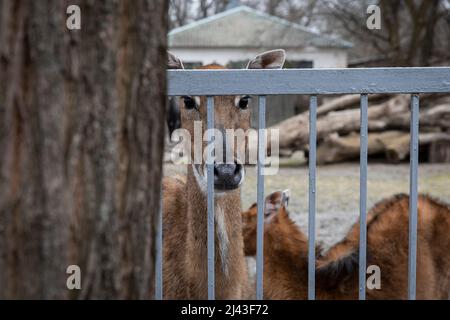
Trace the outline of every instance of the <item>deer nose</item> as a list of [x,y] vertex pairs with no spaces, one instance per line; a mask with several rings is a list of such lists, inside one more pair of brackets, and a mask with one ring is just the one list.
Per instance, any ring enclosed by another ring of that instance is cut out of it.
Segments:
[[223,163],[219,164],[215,163],[214,166],[214,185],[216,190],[220,190],[225,191],[232,190],[238,188],[243,178],[243,165],[236,162],[232,163]]

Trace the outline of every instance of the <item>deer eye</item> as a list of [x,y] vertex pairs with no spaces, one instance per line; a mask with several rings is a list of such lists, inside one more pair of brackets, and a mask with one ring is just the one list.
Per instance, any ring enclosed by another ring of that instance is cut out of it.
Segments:
[[198,109],[195,101],[192,97],[186,96],[181,97],[183,98],[186,109],[190,110],[193,109]]
[[238,105],[240,109],[247,109],[249,100],[251,97],[247,95],[243,97],[239,100],[239,101]]

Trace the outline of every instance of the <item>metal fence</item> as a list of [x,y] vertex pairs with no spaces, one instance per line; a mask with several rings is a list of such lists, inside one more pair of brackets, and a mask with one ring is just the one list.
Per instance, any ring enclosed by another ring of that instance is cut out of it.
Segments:
[[[411,94],[410,156],[409,250],[408,273],[408,299],[415,299],[416,289],[417,222],[419,127],[419,93],[450,93],[450,67],[439,68],[382,68],[360,69],[295,69],[273,70],[168,70],[168,96],[207,96],[207,129],[214,128],[214,96],[227,95],[258,95],[259,105],[259,129],[265,129],[266,95],[293,94],[310,96],[309,176],[308,263],[308,299],[315,299],[315,227],[316,195],[316,115],[318,95],[341,94],[360,94],[360,231],[359,254],[359,299],[366,299],[366,243],[367,187],[368,95],[376,93],[397,94]],[[262,173],[265,153],[263,130],[259,130],[258,138],[257,187],[257,222],[256,299],[263,299],[263,235],[264,177]],[[214,199],[213,164],[207,166],[207,192],[208,224],[207,238],[208,254],[208,299],[214,299],[215,276],[214,261]],[[157,243],[156,280],[156,299],[162,299],[162,220],[161,215]]]

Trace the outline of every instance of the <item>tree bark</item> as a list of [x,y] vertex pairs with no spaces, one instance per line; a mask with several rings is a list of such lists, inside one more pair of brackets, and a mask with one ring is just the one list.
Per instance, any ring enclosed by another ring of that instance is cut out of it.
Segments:
[[[117,1],[24,1],[0,0],[0,195],[0,298],[62,299],[71,298],[151,298],[153,290],[154,274],[155,237],[160,200],[160,187],[164,138],[166,41],[167,25],[167,0]],[[66,25],[66,9],[71,3],[81,7],[81,30],[67,30]],[[68,290],[66,269],[70,264],[81,267],[82,290]]]

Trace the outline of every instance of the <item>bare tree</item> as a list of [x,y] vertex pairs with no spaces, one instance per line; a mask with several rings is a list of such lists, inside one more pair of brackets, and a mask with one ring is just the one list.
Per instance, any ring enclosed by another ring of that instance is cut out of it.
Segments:
[[305,25],[310,25],[316,11],[318,0],[306,1],[308,0],[243,0],[239,1],[233,0],[189,0],[185,1],[179,0],[170,0],[170,9],[171,27],[177,27],[186,24],[195,20],[201,19],[226,10],[230,4],[239,5],[245,5],[294,22]]
[[215,7],[214,12],[217,13],[224,11],[233,0],[216,0],[218,1],[214,1],[215,5]]
[[182,26],[192,21],[193,0],[170,0],[169,10],[170,24],[170,28],[174,28],[177,27]]
[[[64,299],[71,298],[151,298],[153,290],[156,221],[160,203],[160,188],[164,134],[166,42],[167,24],[167,5],[165,0],[111,1],[88,2],[84,1],[24,1],[0,0],[0,169],[0,298]],[[71,3],[81,7],[81,30],[69,30],[65,27],[66,9]],[[81,268],[82,290],[69,291],[66,285],[66,267],[74,264]]]
[[279,7],[283,1],[284,0],[267,0],[266,3],[266,12],[271,15],[277,15]]
[[198,18],[205,18],[209,16],[209,12],[212,7],[215,1],[201,0],[199,2],[199,13]]
[[[324,9],[323,13],[329,24],[328,30],[338,32],[344,37],[349,38],[356,43],[357,49],[362,48],[360,54],[365,56],[369,55],[383,58],[384,64],[396,66],[424,66],[450,59],[450,55],[439,47],[448,48],[450,33],[448,26],[445,26],[445,18],[449,16],[449,9],[444,4],[444,0],[379,0],[378,4],[381,10],[382,26],[381,30],[370,30],[364,26],[367,18],[366,10],[369,4],[373,4],[373,1],[364,1],[344,0],[340,1],[324,0],[322,4]],[[441,42],[441,46],[436,46],[436,41]],[[442,30],[442,34],[438,34],[437,29]]]
[[[313,29],[352,41],[356,45],[350,53],[351,58],[364,58],[369,57],[369,61],[377,61],[386,66],[423,66],[442,63],[447,64],[450,59],[450,48],[449,7],[448,0],[380,0],[376,1],[368,0],[241,0],[240,3],[248,6]],[[172,25],[179,26],[200,18],[204,18],[225,10],[231,0],[171,0],[171,15]],[[369,30],[366,26],[367,8],[370,4],[377,4],[381,7],[382,30]]]

